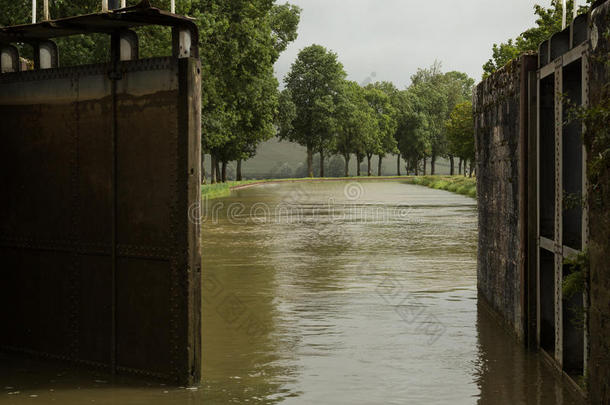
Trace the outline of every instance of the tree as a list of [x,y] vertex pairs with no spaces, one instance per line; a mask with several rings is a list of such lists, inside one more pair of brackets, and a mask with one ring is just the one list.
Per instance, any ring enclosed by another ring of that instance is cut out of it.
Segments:
[[[447,103],[447,110],[448,114],[446,118],[448,120],[451,114],[457,105],[472,99],[472,92],[474,85],[474,79],[470,78],[467,74],[461,72],[453,71],[445,74]],[[455,171],[454,168],[454,158],[456,155],[449,142],[448,141],[446,151],[450,161],[450,174],[453,175]],[[447,140],[446,128],[446,124],[444,129],[445,133],[444,136]]]
[[293,133],[294,129],[293,123],[296,117],[296,106],[292,100],[292,96],[289,89],[284,89],[279,96],[279,102],[278,109],[276,113],[275,122],[277,134],[280,139],[288,139],[297,136]]
[[[398,147],[400,137],[398,121],[400,118],[400,92],[392,82],[379,82],[374,84],[387,95],[393,111],[392,116],[394,123],[394,130],[392,136],[393,140],[387,139],[384,148],[385,152],[396,154],[397,160],[397,175],[400,176],[401,153]],[[378,175],[381,175],[382,159],[380,155],[378,165]]]
[[325,152],[331,149],[335,140],[334,136],[335,110],[335,96],[327,95],[315,102],[315,107],[312,112],[312,129],[314,133],[318,134],[319,144],[318,143],[319,159],[319,177],[324,177]]
[[420,69],[411,77],[412,83],[409,90],[415,94],[421,112],[426,115],[426,120],[427,124],[425,129],[428,140],[429,148],[423,157],[424,169],[424,174],[426,174],[426,159],[429,155],[431,159],[431,174],[435,174],[435,164],[437,157],[445,155],[446,149],[446,142],[444,134],[444,125],[448,115],[448,104],[446,79],[441,70],[441,66],[440,62],[435,62],[431,67],[424,69]]
[[398,148],[407,165],[407,171],[411,171],[418,175],[419,173],[419,161],[423,159],[429,151],[430,147],[428,133],[428,118],[425,112],[424,106],[420,99],[418,94],[410,88],[399,93],[396,101],[397,111],[397,127],[396,136],[398,143]]
[[272,30],[272,35],[275,45],[275,49],[278,55],[286,49],[289,44],[297,39],[297,30],[300,18],[301,9],[297,6],[286,3],[282,5],[274,5],[271,10],[270,15],[270,23]]
[[455,106],[446,124],[447,137],[450,150],[464,162],[468,161],[473,162],[475,157],[474,136],[474,125],[472,103],[468,101]]
[[[333,152],[343,156],[345,164],[345,176],[349,177],[349,163],[352,152],[361,157],[363,151],[367,136],[375,130],[375,121],[364,94],[364,89],[356,82],[349,81],[344,83],[336,106],[335,123],[334,127],[335,137]],[[358,175],[360,171],[359,166],[362,159],[358,159]]]
[[391,102],[390,96],[386,91],[391,91],[389,84],[374,83],[376,84],[370,84],[365,87],[365,97],[372,111],[373,116],[375,120],[374,130],[369,138],[369,142],[366,146],[368,176],[372,176],[371,169],[371,159],[373,154],[378,154],[378,176],[381,176],[382,159],[388,153],[395,153],[397,149],[397,145],[395,135],[397,125],[395,116],[396,112]]
[[273,65],[288,43],[295,39],[300,11],[298,7],[288,5],[276,6],[271,0],[235,1],[208,0],[192,2],[187,14],[195,16],[200,28],[202,71],[202,104],[203,148],[212,154],[213,162],[221,161],[223,175],[228,161],[237,160],[248,159],[254,155],[258,144],[272,137],[276,131],[274,124],[277,116],[278,100],[278,84],[273,73]]
[[[487,61],[483,66],[483,78],[485,78],[508,63],[511,60],[528,51],[537,52],[540,44],[551,37],[555,33],[560,31],[562,27],[562,19],[563,9],[561,0],[552,0],[550,9],[539,5],[534,5],[534,12],[537,17],[536,26],[529,29],[521,33],[517,38],[508,40],[507,42],[493,45],[492,52],[492,58]],[[572,10],[574,5],[573,0],[567,0],[567,10]],[[587,6],[581,6],[578,12],[586,12],[590,8]],[[594,2],[591,0],[586,0],[590,4]]]
[[288,132],[280,132],[280,138],[295,142],[307,148],[308,177],[313,177],[313,153],[320,150],[323,154],[328,145],[333,134],[329,130],[329,123],[331,122],[334,109],[333,105],[337,103],[346,74],[335,53],[329,51],[319,45],[313,45],[301,50],[285,79],[286,87],[290,92],[291,100],[295,106],[296,116],[291,124],[292,130]]
[[402,101],[395,101],[399,115],[399,129],[396,133],[400,150],[412,170],[419,172],[419,165],[413,160],[416,156],[423,161],[423,170],[426,175],[427,157],[430,157],[431,174],[435,174],[435,166],[437,158],[449,156],[453,169],[453,160],[452,153],[448,148],[445,124],[451,112],[456,105],[470,99],[474,82],[467,74],[455,71],[443,73],[439,62],[435,62],[431,67],[418,70],[411,78],[412,82],[406,92],[407,97],[403,97]]

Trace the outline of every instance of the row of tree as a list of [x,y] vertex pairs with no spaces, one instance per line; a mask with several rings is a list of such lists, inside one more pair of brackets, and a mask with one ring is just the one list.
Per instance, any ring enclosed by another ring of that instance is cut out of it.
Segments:
[[271,138],[276,134],[275,123],[279,102],[278,82],[274,75],[273,67],[280,54],[297,36],[297,29],[300,17],[300,8],[289,4],[278,5],[272,0],[235,0],[229,1],[210,0],[194,2],[207,5],[206,12],[199,15],[200,29],[206,34],[201,44],[203,69],[202,74],[203,107],[202,118],[203,150],[211,155],[211,181],[227,181],[226,169],[228,161],[237,161],[236,178],[241,181],[241,161],[253,157],[259,144]]
[[431,174],[435,174],[435,163],[439,157],[449,157],[452,175],[454,171],[454,159],[459,158],[460,163],[474,160],[474,142],[471,97],[474,80],[460,72],[443,73],[439,62],[427,69],[420,69],[411,78],[411,85],[403,91],[398,89],[392,83],[379,82],[362,86],[355,82],[346,80],[346,73],[336,54],[319,45],[313,45],[302,50],[285,79],[286,88],[280,94],[280,107],[277,122],[280,139],[296,142],[307,148],[308,176],[313,177],[313,154],[319,153],[320,176],[324,176],[324,157],[336,154],[343,155],[345,163],[345,176],[349,176],[349,160],[354,155],[359,176],[361,162],[367,159],[367,175],[372,175],[371,160],[374,155],[378,156],[377,174],[381,175],[382,159],[388,155],[397,155],[397,174],[400,174],[400,156],[406,161],[407,171],[415,174],[426,173],[429,158]]

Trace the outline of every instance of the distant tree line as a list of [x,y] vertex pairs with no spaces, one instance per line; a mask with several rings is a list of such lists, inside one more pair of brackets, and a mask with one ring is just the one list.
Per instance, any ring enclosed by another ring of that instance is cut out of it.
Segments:
[[381,175],[382,161],[388,155],[395,155],[397,159],[397,175],[401,175],[400,157],[405,160],[407,173],[426,174],[429,161],[431,174],[435,174],[437,158],[446,157],[450,160],[451,174],[455,174],[455,160],[459,160],[459,172],[474,160],[474,137],[471,98],[474,81],[462,72],[451,72],[443,73],[439,62],[426,69],[420,69],[411,78],[411,85],[402,91],[389,82],[379,82],[361,86],[355,82],[346,80],[346,74],[336,54],[319,45],[313,45],[301,51],[285,79],[286,88],[280,94],[280,105],[277,123],[279,137],[299,144],[307,148],[307,173],[310,178],[314,176],[313,155],[318,153],[320,166],[319,175],[324,176],[324,158],[336,154],[343,156],[345,166],[344,175],[349,176],[349,161],[355,156],[357,170],[356,175],[360,176],[361,162],[366,161],[367,175],[371,176],[375,170],[371,166],[371,158],[376,155],[378,159],[377,175]]

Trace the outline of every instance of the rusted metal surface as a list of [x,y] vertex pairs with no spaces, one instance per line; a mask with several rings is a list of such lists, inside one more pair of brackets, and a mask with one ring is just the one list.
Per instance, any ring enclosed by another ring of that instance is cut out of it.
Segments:
[[530,100],[530,74],[537,68],[537,59],[534,55],[523,58],[520,65],[519,114],[519,155],[521,158],[518,163],[518,168],[519,176],[518,181],[519,191],[519,246],[520,292],[520,308],[521,310],[520,319],[522,323],[521,327],[523,331],[523,337],[527,342],[530,338],[528,326],[532,309],[530,308],[531,302],[528,298],[528,291],[532,281],[528,274],[528,256],[529,252],[528,243],[528,202],[530,199],[528,185],[530,181],[528,154],[529,142],[530,116],[531,102],[536,100]]
[[[200,371],[200,272],[199,227],[188,219],[189,207],[200,200],[200,67],[197,57],[174,57],[120,61],[116,49],[111,63],[0,74],[0,124],[4,155],[0,162],[0,177],[5,198],[0,200],[0,258],[4,268],[0,275],[0,303],[4,322],[0,348],[99,367],[111,371],[143,374],[185,384],[198,382]],[[22,30],[2,29],[4,33],[40,38],[58,27],[45,28],[43,23]],[[146,20],[155,10],[134,10],[129,19]],[[190,54],[196,55],[196,41]],[[109,27],[116,28],[113,16]]]

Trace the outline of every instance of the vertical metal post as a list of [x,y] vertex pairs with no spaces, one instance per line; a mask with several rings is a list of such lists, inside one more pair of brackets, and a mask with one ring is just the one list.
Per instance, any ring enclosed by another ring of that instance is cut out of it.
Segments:
[[535,348],[538,341],[537,327],[538,321],[538,310],[537,297],[539,286],[537,279],[538,269],[537,260],[539,253],[537,243],[537,226],[538,222],[537,203],[537,163],[538,159],[537,142],[537,75],[535,71],[529,71],[527,80],[528,88],[528,109],[527,150],[525,159],[527,159],[527,198],[528,202],[527,207],[528,212],[527,217],[527,270],[528,278],[527,292],[528,300],[528,331],[527,335],[528,347]]
[[[583,156],[582,160],[583,164],[582,177],[582,202],[583,206],[582,219],[582,244],[581,249],[584,251],[589,244],[588,199],[587,160],[586,146],[583,142]],[[589,297],[590,285],[589,280],[585,279],[585,287],[583,293],[584,323],[583,332],[584,336],[583,343],[583,370],[588,370],[589,344],[589,329],[588,325],[589,319]],[[589,65],[589,56],[586,50],[582,57],[582,84],[581,89],[582,93],[582,108],[588,108],[589,92],[589,77],[588,73]],[[586,134],[586,127],[584,123],[582,125],[582,133]]]
[[112,138],[111,142],[112,146],[112,167],[111,171],[112,185],[112,204],[111,213],[112,221],[111,225],[112,233],[111,237],[112,241],[111,252],[112,267],[111,282],[112,297],[111,308],[111,370],[112,374],[116,374],[117,364],[117,218],[117,130],[117,109],[116,105],[117,99],[117,83],[115,79],[111,79],[112,106],[112,121],[111,126]]
[[37,2],[36,0],[32,0],[32,22],[34,25],[37,21]]
[[177,27],[172,28],[172,53],[174,57],[179,58],[185,58],[193,56],[197,58],[197,55],[191,55],[192,45],[192,39],[190,30]]
[[171,7],[170,9],[171,13],[175,13],[175,0],[171,0]]
[[117,368],[117,263],[117,255],[118,231],[117,220],[118,174],[117,154],[118,134],[117,85],[117,70],[120,57],[120,37],[118,33],[111,34],[111,58],[112,70],[110,74],[111,86],[112,109],[111,118],[111,140],[112,150],[111,173],[111,194],[112,198],[111,213],[111,258],[112,262],[111,287],[112,294],[111,309],[111,370],[112,374],[116,374]]
[[540,183],[541,185],[540,172],[540,120],[541,88],[540,81],[540,70],[536,74],[536,126],[536,182],[536,211],[537,215],[536,228],[536,302],[536,342],[539,347],[541,344],[541,324],[542,320],[541,315],[541,288],[540,265]]
[[556,61],[555,68],[555,86],[554,93],[555,115],[555,219],[554,258],[555,272],[554,276],[555,284],[555,359],[560,366],[563,367],[563,296],[562,292],[563,270],[563,240],[562,236],[563,228],[562,224],[563,208],[563,177],[562,173],[563,157],[562,148],[563,126],[563,99],[561,95],[563,94],[563,61],[561,57]]
[[43,17],[45,21],[51,20],[50,19],[49,8],[49,4],[48,0],[44,0],[43,5]]

